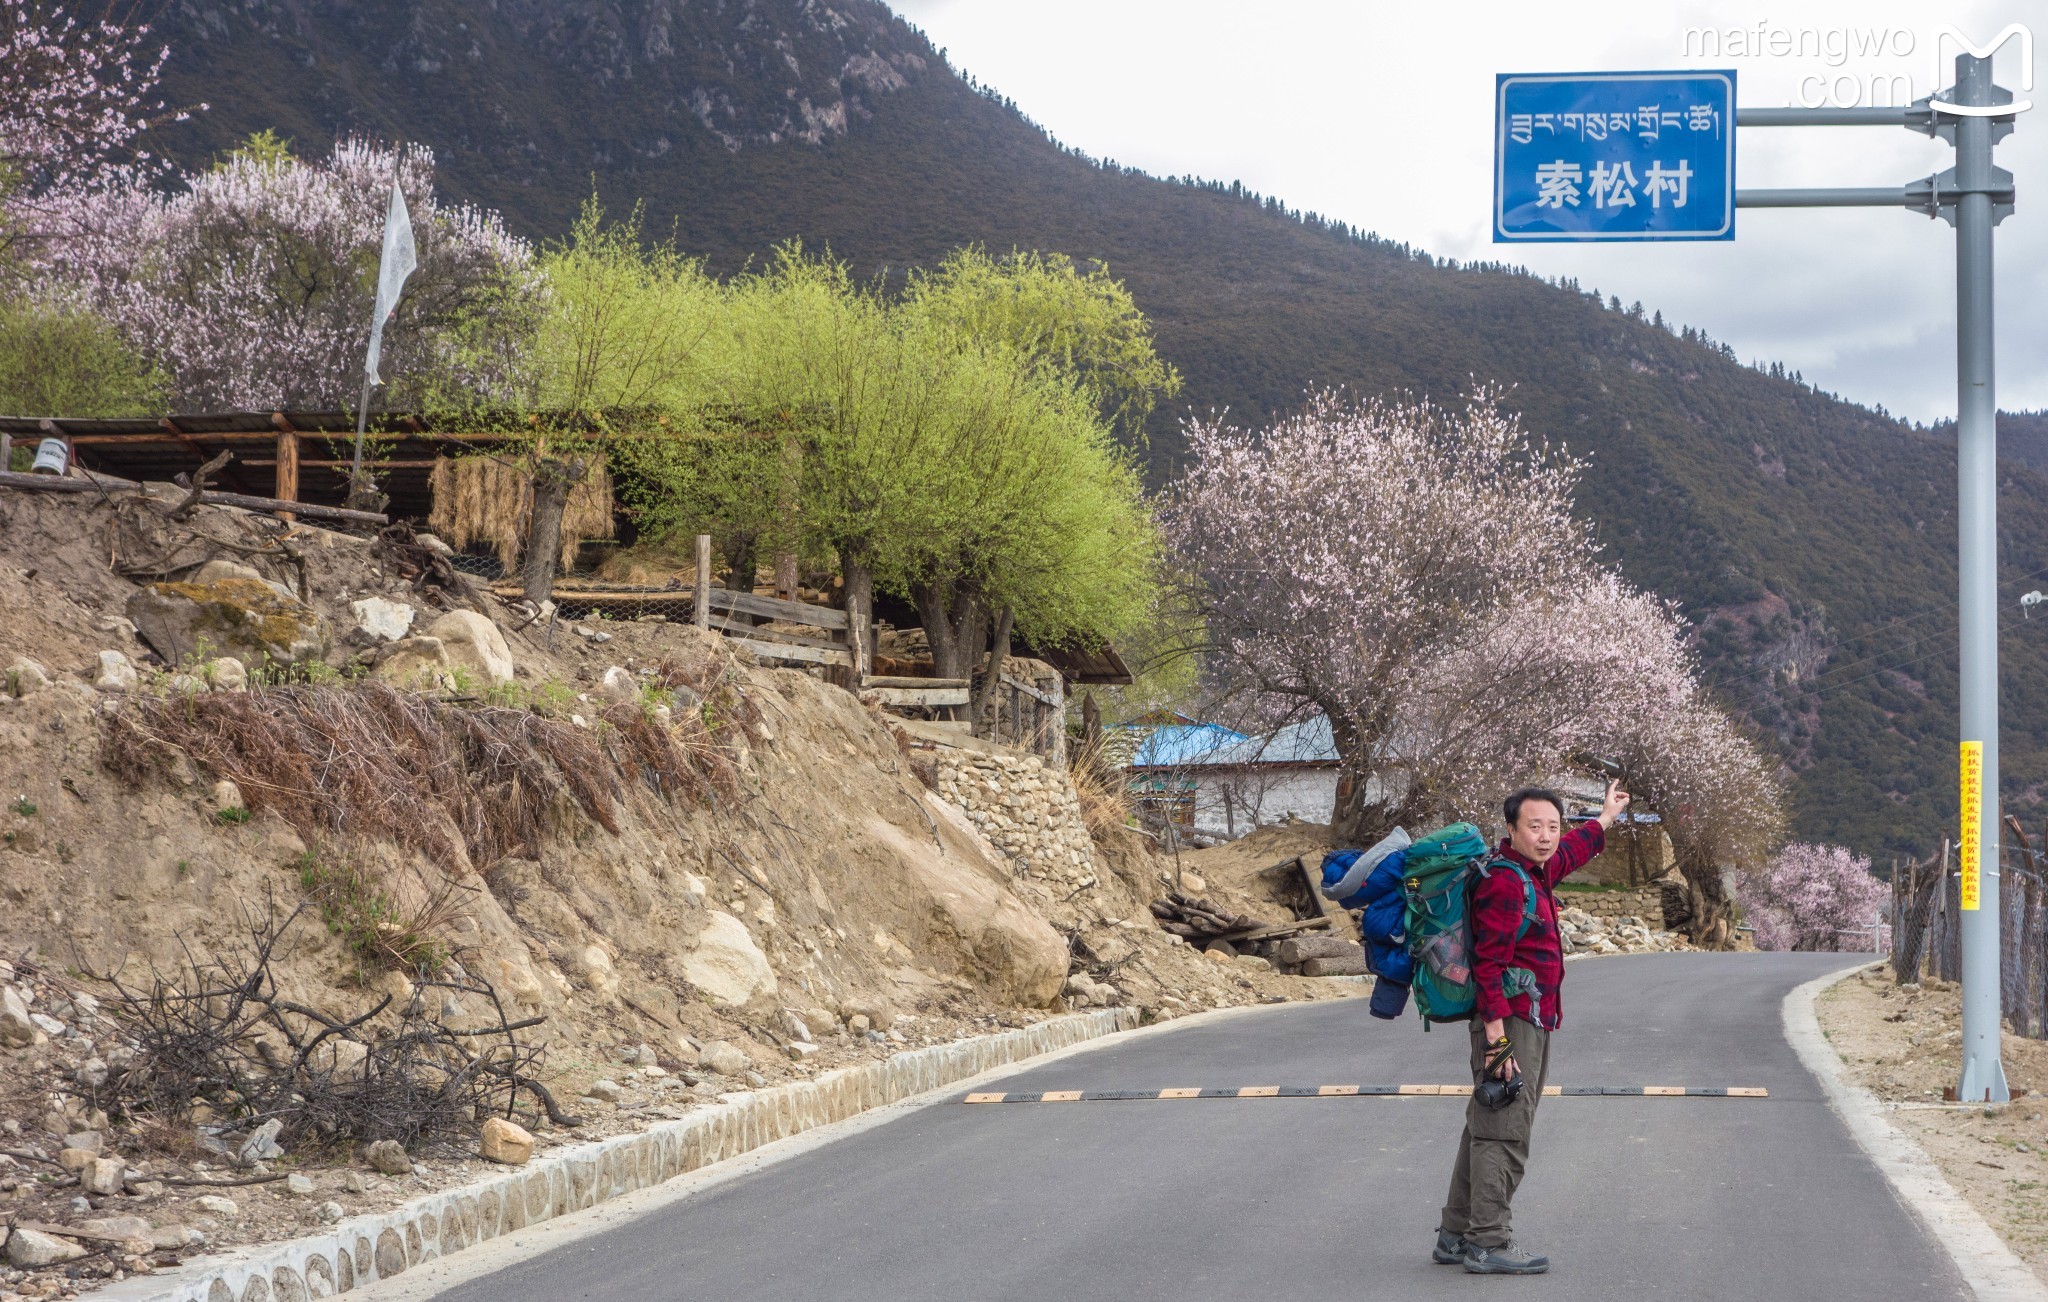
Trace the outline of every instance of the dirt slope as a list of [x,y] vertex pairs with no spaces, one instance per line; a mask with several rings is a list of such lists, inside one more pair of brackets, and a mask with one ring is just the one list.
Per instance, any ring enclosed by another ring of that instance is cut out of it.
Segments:
[[[7,1131],[0,1195],[22,1219],[57,1225],[124,1214],[148,1218],[165,1262],[196,1232],[215,1246],[300,1231],[332,1205],[353,1213],[475,1169],[471,1137],[420,1147],[424,1168],[399,1178],[363,1172],[361,1147],[288,1131],[275,1169],[317,1176],[317,1197],[251,1190],[232,1217],[196,1208],[189,1189],[161,1182],[234,1164],[199,1148],[192,1127],[133,1113],[102,1084],[134,1038],[96,973],[141,983],[187,959],[246,952],[251,937],[303,907],[269,964],[281,997],[343,1019],[416,989],[389,951],[416,941],[459,979],[490,986],[510,1019],[544,1018],[520,1035],[546,1049],[540,1076],[583,1126],[555,1127],[528,1101],[518,1112],[543,1145],[672,1114],[719,1093],[1095,1003],[1132,1003],[1160,1016],[1221,1004],[1350,993],[1357,988],[1280,976],[1256,959],[1219,964],[1153,928],[1145,907],[1171,873],[1135,836],[1106,834],[1093,885],[1060,894],[1014,871],[961,814],[925,786],[886,719],[813,675],[756,664],[715,635],[664,623],[530,623],[483,592],[436,580],[409,539],[368,540],[211,507],[175,524],[136,503],[0,492],[0,666],[8,669],[0,707],[0,982],[40,1018],[31,1043],[0,1041],[0,1119]],[[233,689],[213,643],[173,665],[126,623],[147,583],[171,581],[204,596],[226,560],[255,572],[226,582],[276,586],[308,654],[287,671],[245,655],[253,685]],[[385,685],[375,667],[459,650],[448,611],[487,616],[513,665],[504,683],[460,656],[427,697]],[[125,1188],[89,1195],[55,1160],[66,1135],[91,1131],[128,1166]],[[25,1272],[0,1265],[0,1287],[59,1290],[150,1262],[132,1243],[71,1267]],[[389,644],[360,629],[365,599],[411,608],[411,640]],[[474,994],[438,994],[426,1017],[462,1027],[490,1012]],[[333,882],[371,892],[389,911],[362,933]],[[132,687],[106,677],[109,650],[134,664]],[[246,1117],[210,1116],[237,1143]],[[314,738],[280,755],[275,737]]]

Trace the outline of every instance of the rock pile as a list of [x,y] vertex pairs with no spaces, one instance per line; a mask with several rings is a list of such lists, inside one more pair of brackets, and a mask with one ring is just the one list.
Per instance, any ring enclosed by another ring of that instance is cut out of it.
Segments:
[[1690,948],[1682,935],[1649,927],[1641,917],[1631,916],[1611,918],[1598,916],[1574,905],[1565,907],[1559,914],[1559,928],[1565,954],[1610,954],[1671,951]]
[[1023,874],[1074,887],[1086,885],[1096,879],[1093,846],[1071,783],[1062,769],[1048,768],[1038,756],[996,754],[952,749],[941,751],[937,763],[938,794],[963,811],[978,830]]

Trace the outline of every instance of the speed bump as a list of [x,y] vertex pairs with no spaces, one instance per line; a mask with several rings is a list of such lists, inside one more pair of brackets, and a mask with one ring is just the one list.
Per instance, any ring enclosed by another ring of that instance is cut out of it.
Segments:
[[[1004,1093],[980,1092],[967,1094],[962,1101],[970,1104],[1146,1101],[1198,1099],[1468,1097],[1474,1089],[1470,1084],[1415,1083],[1411,1084],[1355,1084],[1308,1086],[1252,1086],[1215,1088],[1177,1087],[1158,1090],[1083,1091],[1073,1090]],[[1764,1087],[1635,1085],[1585,1086],[1547,1085],[1543,1096],[1586,1097],[1666,1097],[1764,1099],[1770,1095]]]

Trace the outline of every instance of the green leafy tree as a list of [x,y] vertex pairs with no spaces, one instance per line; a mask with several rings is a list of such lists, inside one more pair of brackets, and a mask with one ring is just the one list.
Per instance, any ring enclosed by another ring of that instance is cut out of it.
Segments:
[[1159,399],[1176,395],[1182,386],[1179,372],[1156,353],[1152,326],[1122,282],[1111,277],[1106,266],[1096,261],[1084,270],[1065,254],[1017,251],[998,259],[978,245],[957,250],[931,271],[912,270],[903,299],[906,311],[973,341],[1004,344],[1017,350],[1034,368],[1076,383],[1120,432],[1137,442]]
[[[1077,333],[1055,350],[1036,335],[938,309],[936,282],[918,277],[921,296],[895,303],[852,279],[844,265],[790,243],[759,267],[691,299],[688,362],[647,391],[649,401],[618,450],[630,501],[650,533],[715,532],[736,584],[751,584],[756,556],[835,558],[845,578],[847,607],[863,625],[877,584],[918,604],[941,677],[963,677],[1018,629],[1041,641],[1101,639],[1145,610],[1157,550],[1137,475],[1116,442],[1102,408],[1143,398],[1142,386],[1116,387],[1103,371],[1070,370],[1064,357],[1087,341]],[[638,252],[620,242],[602,251],[606,264],[642,264],[615,276],[644,286],[665,254]],[[1143,324],[1116,317],[1137,339]]]
[[90,312],[20,298],[0,303],[0,412],[19,415],[97,417],[153,414],[163,409],[166,387],[164,377],[130,349],[113,326]]

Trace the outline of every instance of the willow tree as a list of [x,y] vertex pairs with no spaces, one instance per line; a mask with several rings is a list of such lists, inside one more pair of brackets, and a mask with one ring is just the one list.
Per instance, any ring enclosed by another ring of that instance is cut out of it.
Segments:
[[1093,643],[1128,630],[1151,609],[1157,553],[1156,532],[1142,498],[1137,474],[1083,388],[1059,376],[1035,372],[1014,349],[999,345],[977,350],[948,343],[950,451],[944,478],[932,486],[932,501],[944,504],[944,529],[912,535],[897,563],[896,585],[916,603],[940,677],[970,677],[986,652],[990,669],[974,715],[983,713],[1014,632],[1042,646],[1074,642]]
[[1154,530],[1140,503],[1138,480],[1115,440],[1136,444],[1157,401],[1180,391],[1180,375],[1157,354],[1151,326],[1126,288],[1098,262],[1083,270],[1065,255],[1017,251],[999,258],[975,246],[957,251],[931,271],[911,271],[898,313],[930,349],[955,354],[962,377],[984,381],[962,395],[975,423],[962,432],[961,526],[909,586],[943,675],[966,677],[987,649],[991,671],[985,697],[1015,629],[1042,646],[1075,640],[1092,642],[1139,624],[1153,598]]
[[669,245],[645,241],[640,207],[611,223],[594,197],[587,200],[567,239],[544,249],[538,268],[548,291],[518,383],[531,417],[508,425],[509,450],[526,487],[522,582],[525,597],[537,603],[550,591],[559,555],[564,511],[573,492],[596,476],[601,484],[607,463],[626,442],[639,446],[648,429],[662,429],[662,411],[697,407],[707,340],[722,309],[722,289],[697,261]]
[[[1019,628],[1040,638],[1099,639],[1144,610],[1156,548],[1136,477],[1103,409],[1157,388],[1158,373],[1134,388],[1073,366],[1032,328],[977,323],[932,281],[915,277],[914,301],[895,301],[854,280],[844,265],[789,243],[749,272],[714,286],[695,268],[631,272],[634,294],[649,295],[648,282],[689,282],[689,302],[670,314],[693,323],[660,346],[674,373],[648,388],[616,453],[628,482],[627,499],[650,535],[717,532],[737,584],[751,584],[757,554],[837,561],[855,627],[867,626],[877,584],[918,604],[941,677],[968,677],[1004,629]],[[1102,282],[1033,270],[1078,302],[1105,298]],[[604,251],[608,263],[650,258],[620,244]]]
[[1157,354],[1152,327],[1128,290],[1098,261],[1083,269],[1065,254],[1019,251],[997,258],[978,245],[954,251],[935,269],[909,271],[902,303],[904,315],[977,346],[999,345],[1011,349],[1032,373],[1073,384],[1121,437],[1135,443],[1159,399],[1177,395],[1183,383],[1177,370]]

